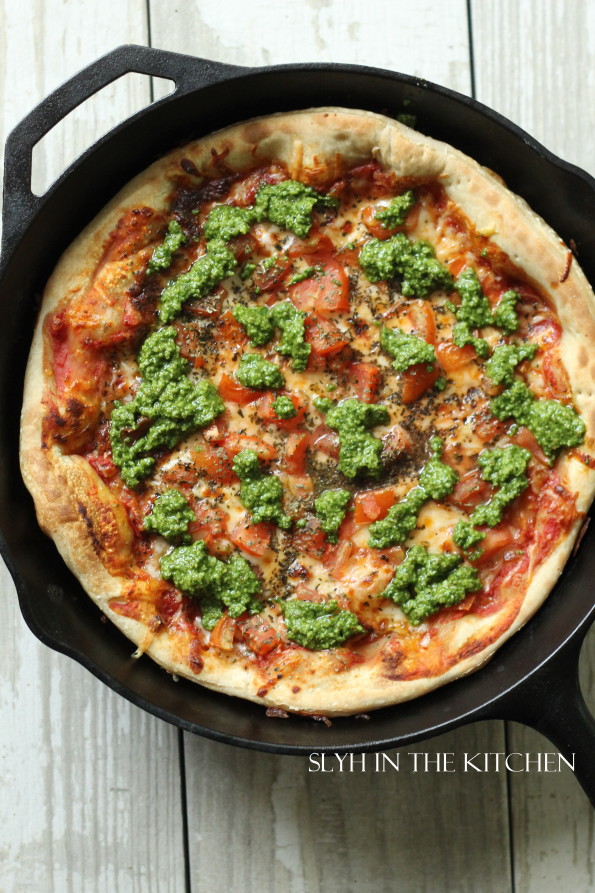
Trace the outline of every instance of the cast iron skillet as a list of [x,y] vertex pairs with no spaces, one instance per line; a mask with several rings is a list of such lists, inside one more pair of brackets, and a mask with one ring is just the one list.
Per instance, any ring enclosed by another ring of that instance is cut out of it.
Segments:
[[[269,719],[257,705],[216,694],[183,680],[176,683],[151,660],[131,660],[131,644],[115,628],[100,622],[102,617],[36,524],[33,506],[18,471],[18,428],[23,376],[41,290],[61,252],[120,187],[166,150],[233,122],[264,113],[326,105],[356,107],[393,114],[413,110],[420,130],[457,146],[504,177],[510,187],[526,199],[576,251],[591,282],[595,283],[595,181],[578,169],[561,162],[514,125],[471,99],[412,77],[366,67],[323,64],[244,69],[143,47],[123,46],[106,55],[57,89],[25,118],[7,138],[0,294],[3,324],[0,330],[0,521],[2,553],[13,576],[26,622],[43,643],[78,660],[101,680],[140,707],[191,732],[247,748],[290,754],[379,750],[409,744],[466,723],[491,718],[506,718],[529,724],[546,735],[575,766],[576,775],[595,804],[595,722],[588,712],[579,687],[577,669],[581,644],[595,614],[592,585],[595,574],[595,552],[589,531],[549,599],[525,628],[502,647],[485,669],[407,704],[374,712],[370,717],[339,718],[329,727],[308,718]],[[79,158],[41,198],[31,194],[31,148],[66,114],[106,84],[131,71],[174,79],[176,92],[121,124]]]

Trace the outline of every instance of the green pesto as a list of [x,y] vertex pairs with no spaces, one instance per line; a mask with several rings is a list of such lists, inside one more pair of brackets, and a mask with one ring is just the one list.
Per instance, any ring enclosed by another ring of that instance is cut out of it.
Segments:
[[180,248],[186,241],[186,237],[180,225],[176,220],[172,220],[168,225],[167,233],[162,243],[154,250],[147,267],[147,274],[152,274],[168,268],[172,262],[174,252]]
[[529,482],[526,471],[531,455],[530,451],[511,444],[504,447],[483,451],[478,458],[482,478],[498,489],[488,502],[478,505],[470,517],[470,522],[461,520],[456,524],[453,533],[453,540],[458,547],[467,552],[485,538],[485,534],[475,529],[479,526],[493,527],[500,523],[506,509],[527,487]]
[[527,386],[519,379],[515,379],[511,386],[490,401],[490,411],[501,420],[512,417],[519,424],[528,427],[536,438],[547,458],[552,461],[561,448],[579,446],[583,442],[586,431],[585,423],[574,409],[553,399],[537,398]]
[[279,605],[283,613],[289,639],[310,650],[320,650],[334,648],[340,645],[351,636],[365,632],[354,613],[344,610],[338,610],[338,604],[334,599],[324,603],[294,599],[284,602],[280,600]]
[[330,489],[322,492],[315,501],[315,510],[318,517],[330,543],[336,543],[338,539],[338,531],[346,513],[348,503],[350,499],[350,492],[344,489]]
[[317,272],[319,268],[312,266],[308,266],[301,271],[296,273],[291,276],[287,282],[287,285],[290,286],[306,280],[313,277]]
[[409,212],[416,202],[416,198],[413,190],[408,190],[402,194],[393,198],[387,207],[377,210],[375,216],[376,219],[381,221],[384,228],[393,228],[403,224]]
[[240,269],[239,275],[241,280],[247,280],[257,268],[257,264],[250,262],[245,262]]
[[188,531],[188,525],[195,520],[195,515],[182,493],[174,489],[170,489],[158,496],[155,500],[150,514],[145,518],[144,527],[146,531],[159,534],[171,542],[185,543],[191,540]]
[[272,406],[276,416],[281,419],[289,419],[293,418],[297,415],[297,411],[291,398],[285,395],[280,395],[273,401]]
[[353,478],[360,474],[379,475],[382,469],[380,457],[382,450],[382,441],[371,434],[368,429],[380,424],[387,424],[390,418],[388,411],[384,406],[365,403],[353,398],[346,399],[335,406],[329,398],[315,398],[315,405],[320,411],[327,413],[326,422],[329,427],[338,432],[340,444],[338,468],[346,477]]
[[437,437],[432,437],[429,444],[433,454],[420,473],[418,485],[410,490],[404,498],[390,508],[386,517],[371,524],[369,530],[370,534],[369,545],[374,548],[386,548],[393,545],[403,543],[417,524],[417,517],[424,504],[431,499],[440,501],[452,491],[458,479],[456,472],[439,459],[443,441]]
[[158,314],[161,322],[166,323],[171,321],[180,311],[183,304],[189,299],[205,297],[224,279],[232,274],[237,266],[237,261],[233,254],[224,243],[218,240],[208,242],[206,253],[197,259],[188,271],[169,283],[161,294]]
[[481,284],[474,269],[467,266],[460,274],[455,283],[455,287],[461,298],[460,306],[454,308],[455,315],[459,321],[467,324],[470,329],[479,329],[483,327],[493,325],[493,317],[489,302],[482,289]]
[[514,373],[517,365],[522,361],[533,359],[537,350],[537,345],[526,343],[524,344],[508,344],[500,345],[496,347],[492,356],[485,365],[485,370],[488,376],[497,384],[502,384],[511,385],[514,380]]
[[461,557],[453,553],[429,553],[423,546],[412,546],[408,551],[404,561],[398,566],[394,576],[380,597],[392,599],[401,609],[413,625],[418,625],[442,607],[455,605],[462,601],[469,592],[476,591],[481,588],[481,582],[477,571],[468,565],[461,564]]
[[275,324],[271,317],[270,310],[266,305],[260,306],[247,306],[240,304],[233,307],[233,314],[236,319],[245,329],[250,342],[255,346],[262,346],[269,342],[275,333]]
[[441,392],[445,390],[447,386],[447,380],[444,376],[440,376],[436,380],[434,384],[435,389]]
[[261,186],[257,193],[254,208],[255,219],[261,221],[265,219],[304,238],[309,234],[312,223],[312,212],[316,206],[336,206],[336,200],[318,192],[312,188],[295,180],[287,180],[275,184]]
[[437,289],[451,290],[453,282],[451,275],[436,258],[432,246],[426,241],[411,241],[401,232],[386,240],[371,239],[364,246],[359,257],[359,262],[369,280],[373,282],[400,277],[402,295],[424,298]]
[[204,226],[204,235],[207,240],[218,240],[222,242],[226,242],[237,236],[247,234],[252,224],[255,220],[254,212],[249,208],[238,207],[233,205],[221,204],[214,207],[209,214]]
[[233,471],[241,481],[240,494],[240,499],[243,505],[252,512],[252,522],[271,521],[286,529],[291,526],[292,519],[284,513],[282,508],[283,492],[281,481],[273,474],[267,474],[262,470],[257,454],[254,450],[246,449],[237,454],[233,461]]
[[239,366],[235,374],[237,379],[245,387],[262,390],[273,388],[281,388],[284,384],[284,379],[280,368],[274,363],[266,360],[259,354],[243,354],[240,360]]
[[321,413],[326,413],[333,408],[334,402],[330,398],[326,397],[315,397],[313,400],[314,405]]
[[422,469],[419,479],[419,485],[428,494],[428,498],[435,500],[441,500],[451,493],[458,479],[458,475],[452,468],[441,461],[442,441],[440,437],[434,436],[430,438],[429,444],[432,456]]
[[123,480],[129,487],[135,487],[152,472],[155,462],[152,452],[159,448],[172,448],[185,436],[198,428],[206,427],[226,408],[214,385],[204,378],[194,385],[187,376],[190,365],[181,355],[175,340],[176,330],[173,326],[156,331],[146,339],[139,352],[138,365],[142,380],[134,399],[126,403],[115,402],[110,423],[110,435],[113,461],[120,469]]
[[473,343],[479,356],[487,356],[487,344],[481,338],[482,345],[478,348],[474,342],[471,330],[492,326],[500,328],[508,334],[515,332],[518,327],[518,318],[515,308],[516,303],[520,298],[517,292],[510,290],[503,294],[497,307],[492,311],[489,301],[484,294],[476,272],[473,268],[467,267],[461,272],[454,285],[461,298],[461,303],[457,306],[449,303],[449,308],[456,316],[458,323],[453,332],[453,339],[458,347]]
[[461,348],[469,344],[473,346],[478,356],[485,359],[489,354],[489,345],[486,340],[473,335],[467,322],[457,322],[453,328],[452,336],[454,344]]
[[393,358],[393,366],[397,372],[404,372],[413,365],[426,362],[432,369],[436,361],[434,348],[419,336],[405,333],[398,329],[383,327],[380,332],[380,344],[383,350]]
[[199,540],[188,546],[179,546],[168,553],[160,560],[160,567],[163,578],[172,582],[179,589],[191,596],[199,599],[203,608],[202,625],[207,629],[212,629],[227,607],[230,617],[238,617],[246,611],[257,613],[263,606],[253,597],[261,590],[261,583],[248,562],[237,553],[233,553],[226,563],[209,554],[203,541]]
[[464,551],[468,551],[471,549],[485,538],[485,533],[475,529],[469,521],[459,520],[453,529],[452,538],[456,545]]
[[499,488],[489,501],[478,506],[471,516],[471,523],[477,526],[485,525],[493,527],[500,523],[504,512],[508,505],[527,488],[529,482],[526,473],[527,466],[531,458],[530,451],[512,444],[491,450],[484,450],[478,458],[482,478],[494,486]]
[[289,300],[274,304],[270,309],[271,319],[280,328],[282,335],[276,349],[279,353],[292,358],[292,370],[297,371],[303,371],[306,367],[311,350],[311,346],[305,342],[305,320],[307,313],[298,309]]
[[509,334],[515,333],[518,328],[519,323],[518,316],[516,312],[516,303],[520,300],[520,296],[515,290],[509,290],[502,295],[498,304],[493,312],[494,325]]

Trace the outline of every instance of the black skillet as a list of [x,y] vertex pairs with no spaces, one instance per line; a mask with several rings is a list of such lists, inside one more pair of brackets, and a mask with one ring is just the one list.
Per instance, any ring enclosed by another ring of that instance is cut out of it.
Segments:
[[[151,660],[131,660],[131,643],[102,618],[36,524],[33,506],[18,471],[18,430],[23,376],[41,290],[62,251],[120,187],[167,150],[233,122],[269,112],[328,105],[362,108],[393,115],[414,111],[419,130],[456,146],[503,176],[510,188],[525,198],[575,250],[590,281],[595,284],[595,181],[578,169],[560,161],[513,124],[469,98],[409,76],[365,67],[323,64],[246,69],[142,47],[126,46],[116,49],[69,80],[35,108],[11,133],[6,144],[2,255],[0,265],[0,419],[0,521],[2,553],[13,576],[26,622],[43,643],[78,660],[101,680],[140,707],[191,732],[247,748],[291,754],[380,750],[410,744],[463,724],[491,718],[511,719],[530,725],[547,736],[573,765],[578,779],[595,805],[595,723],[583,700],[578,681],[578,660],[582,642],[594,616],[595,551],[593,535],[588,531],[551,596],[527,626],[500,649],[485,669],[414,701],[362,717],[336,719],[330,727],[306,718],[270,719],[259,706],[216,694],[183,680],[176,683]],[[35,144],[65,115],[104,86],[129,71],[173,79],[176,91],[127,120],[82,155],[41,198],[31,194],[31,153]]]

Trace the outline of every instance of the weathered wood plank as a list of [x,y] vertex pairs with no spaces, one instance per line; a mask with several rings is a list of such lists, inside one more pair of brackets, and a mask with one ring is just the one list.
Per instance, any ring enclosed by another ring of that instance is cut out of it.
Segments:
[[[593,143],[595,132],[595,107],[592,100],[595,89],[595,6],[586,0],[570,4],[564,0],[500,0],[496,4],[473,1],[472,10],[476,71],[477,98],[497,109],[520,125],[560,156],[595,174]],[[594,888],[595,836],[591,808],[569,770],[558,774],[535,774],[512,776],[511,781],[516,890],[526,893],[553,893],[563,883],[585,893]],[[510,727],[510,750],[519,752],[554,751],[553,747],[538,733],[516,724]],[[586,700],[595,708],[595,629],[588,634],[581,661],[581,674]]]
[[220,0],[216,3],[187,2],[175,8],[158,0],[150,0],[151,32],[154,46],[234,64],[252,66],[314,61],[330,61],[376,66],[426,78],[463,92],[470,92],[470,77],[465,0],[454,0],[441,4],[433,0],[392,0],[369,0],[364,6],[356,0],[307,0],[300,4],[282,4],[267,0],[253,0],[248,4],[235,0]]
[[[325,765],[334,772],[310,772],[308,759],[247,752],[185,736],[189,807],[189,839],[193,893],[216,890],[241,889],[243,893],[258,893],[262,890],[285,890],[289,893],[341,893],[364,890],[391,893],[395,890],[420,891],[439,890],[443,893],[503,893],[510,889],[508,842],[502,775],[494,773],[480,777],[460,771],[463,754],[503,749],[501,723],[485,723],[387,754],[396,763],[400,752],[399,771],[375,772],[374,755],[367,754],[365,773],[361,771],[361,754],[354,755],[353,772],[338,772],[338,763],[331,758]],[[456,773],[412,772],[413,760],[407,753],[455,753]],[[232,843],[234,857],[214,860],[212,856],[223,833]]]
[[[177,893],[184,888],[181,799],[176,731],[139,710],[106,688],[71,660],[40,645],[20,618],[14,588],[1,561],[0,590],[3,609],[3,644],[0,653],[0,759],[2,766],[2,794],[0,798],[0,889],[16,893],[35,890],[51,893],[85,890],[94,893],[169,891]],[[144,1],[63,3],[32,0],[19,4],[0,2],[0,125],[2,146],[7,130],[44,95],[76,70],[121,42],[147,42],[147,21]],[[100,103],[83,111],[46,145],[40,162],[55,174],[102,131],[150,99],[148,80],[139,78],[131,85],[107,90]]]
[[[494,774],[478,780],[469,775],[403,774],[309,774],[307,760],[240,751],[185,735],[191,876],[193,892],[240,888],[245,893],[267,889],[301,891],[389,890],[508,891],[508,834],[504,777]],[[426,77],[466,93],[471,91],[465,3],[399,2],[388,4],[374,0],[363,8],[354,0],[305,3],[293,8],[259,0],[247,6],[234,0],[224,0],[216,6],[189,2],[175,12],[156,1],[150,5],[153,45],[245,66],[300,61],[339,61],[381,66]],[[504,749],[501,723],[461,730],[413,749],[456,752]],[[213,855],[223,835],[233,842],[233,858],[213,860]],[[473,833],[473,849],[462,843]],[[420,857],[422,838],[424,852],[432,857]]]

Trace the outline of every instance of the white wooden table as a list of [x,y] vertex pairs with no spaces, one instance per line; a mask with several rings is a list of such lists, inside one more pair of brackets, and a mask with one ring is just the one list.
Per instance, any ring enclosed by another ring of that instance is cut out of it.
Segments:
[[[594,890],[595,835],[591,807],[569,771],[552,774],[309,774],[304,759],[242,751],[182,733],[125,702],[72,661],[38,644],[21,619],[12,582],[2,565],[0,581],[3,638],[0,653],[0,892],[95,893],[262,891],[368,891],[522,893]],[[54,87],[101,54],[123,43],[145,44],[245,66],[306,61],[337,61],[374,65],[421,76],[477,98],[515,121],[556,153],[595,174],[595,0],[399,0],[251,0],[0,0],[0,133],[2,145],[9,129]],[[150,79],[132,74],[106,89],[50,134],[35,153],[34,183],[38,192],[100,134],[152,99]],[[549,742],[522,726],[494,722],[474,725],[416,746],[421,752],[552,751]],[[594,707],[595,631],[591,631],[583,652],[581,671],[587,699]],[[154,95],[161,95],[163,84],[154,84]]]

